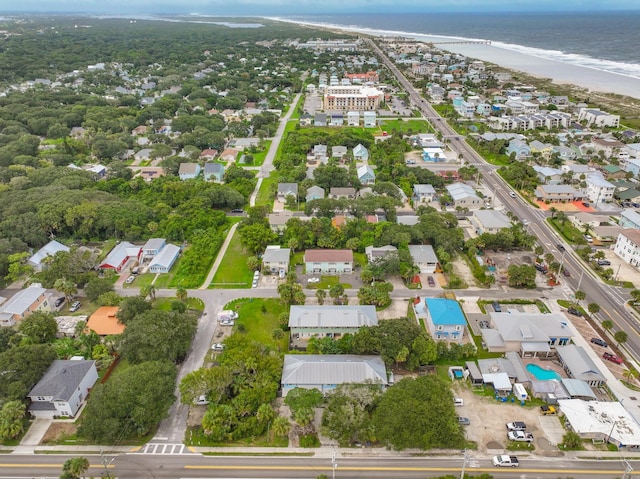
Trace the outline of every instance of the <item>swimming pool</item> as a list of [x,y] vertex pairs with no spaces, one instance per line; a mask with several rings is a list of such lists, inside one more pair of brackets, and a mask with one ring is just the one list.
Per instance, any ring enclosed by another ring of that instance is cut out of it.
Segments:
[[541,367],[535,364],[528,364],[526,367],[527,371],[532,375],[538,380],[553,380],[551,379],[560,380],[561,376],[556,372],[552,370],[548,370]]

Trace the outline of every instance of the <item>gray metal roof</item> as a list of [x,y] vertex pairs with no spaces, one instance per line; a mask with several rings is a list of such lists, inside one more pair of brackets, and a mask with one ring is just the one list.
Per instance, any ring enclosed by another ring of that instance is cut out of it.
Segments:
[[414,183],[413,188],[415,194],[429,194],[434,195],[436,192],[434,188],[431,184],[415,184]]
[[159,265],[163,267],[169,267],[173,262],[180,252],[180,248],[178,246],[171,244],[167,244],[158,254],[154,256],[150,263],[150,267],[155,265]]
[[378,324],[377,314],[374,306],[369,305],[337,306],[330,305],[316,306],[297,306],[295,305],[290,307],[289,322],[289,328],[359,328],[365,326],[374,326]]
[[72,396],[87,374],[95,364],[95,361],[81,360],[55,360],[40,380],[32,389],[28,395],[32,397],[38,396],[51,397],[55,400],[68,401]]
[[40,249],[32,256],[27,260],[31,263],[35,265],[40,265],[41,263],[46,257],[54,255],[60,251],[70,252],[70,248],[54,240],[52,240]]
[[0,312],[5,313],[21,315],[43,294],[47,291],[43,287],[32,285],[27,288],[18,292],[0,308]]
[[507,228],[511,227],[511,223],[508,217],[503,213],[499,211],[495,210],[478,210],[473,213],[473,215],[484,229]]
[[447,185],[446,188],[449,193],[454,201],[461,200],[465,198],[472,197],[479,198],[477,194],[473,188],[467,184],[458,182],[450,185]]
[[589,385],[585,381],[577,379],[569,378],[561,379],[562,384],[572,398],[579,397],[584,398],[589,397],[595,400],[597,398],[595,394]]
[[336,355],[285,355],[281,384],[285,385],[311,386],[325,384],[339,384],[354,383],[358,384],[367,383],[381,384],[386,385],[387,381],[386,367],[380,356]]
[[148,240],[147,241],[143,247],[143,251],[150,251],[148,250],[155,251],[161,249],[165,245],[166,241],[164,238],[152,238]]
[[562,362],[569,371],[570,375],[575,379],[579,379],[587,381],[605,381],[604,377],[587,352],[580,346],[573,344],[557,347],[556,350]]

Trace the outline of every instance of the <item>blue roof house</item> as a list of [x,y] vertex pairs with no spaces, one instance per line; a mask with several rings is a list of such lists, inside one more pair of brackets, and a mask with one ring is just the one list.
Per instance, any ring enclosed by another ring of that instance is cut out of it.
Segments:
[[434,340],[452,342],[462,344],[465,329],[467,322],[458,302],[457,301],[441,298],[426,298],[414,306],[416,314],[424,319],[425,324]]
[[510,153],[515,153],[515,158],[518,160],[530,157],[531,155],[531,149],[529,145],[520,140],[516,139],[512,139],[509,144],[506,150],[508,156],[512,154]]
[[221,164],[213,162],[207,162],[204,166],[203,174],[206,181],[214,181],[219,183],[223,183],[224,171],[224,166]]

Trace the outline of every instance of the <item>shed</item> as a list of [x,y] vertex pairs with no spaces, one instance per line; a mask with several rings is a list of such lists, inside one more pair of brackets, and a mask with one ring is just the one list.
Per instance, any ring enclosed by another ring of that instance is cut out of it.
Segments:
[[470,381],[473,386],[481,386],[484,384],[483,377],[478,367],[475,362],[471,361],[466,361],[465,365],[468,372],[468,377]]

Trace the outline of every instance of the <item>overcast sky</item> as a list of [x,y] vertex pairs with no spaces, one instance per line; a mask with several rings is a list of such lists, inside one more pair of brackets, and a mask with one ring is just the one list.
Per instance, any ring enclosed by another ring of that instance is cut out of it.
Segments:
[[0,12],[9,13],[19,11],[44,12],[102,13],[113,14],[138,13],[161,13],[165,12],[228,15],[274,15],[320,13],[338,13],[342,12],[355,13],[457,11],[589,11],[616,10],[640,10],[640,1],[636,0],[397,0],[200,0],[22,0],[18,1],[0,0]]

